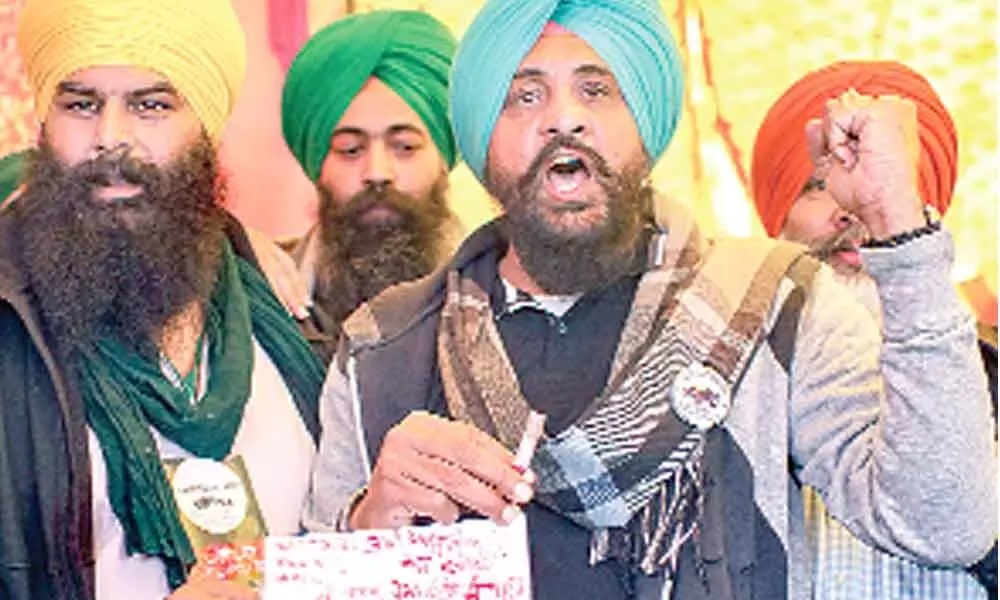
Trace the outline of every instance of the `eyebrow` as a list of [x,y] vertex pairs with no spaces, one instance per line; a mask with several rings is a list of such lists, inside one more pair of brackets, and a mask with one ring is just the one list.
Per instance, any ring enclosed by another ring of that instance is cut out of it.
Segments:
[[[577,67],[573,70],[573,74],[578,76],[583,75],[595,75],[600,76],[613,77],[613,73],[608,68],[595,64],[584,64]],[[515,73],[513,80],[517,80],[526,78],[541,77],[548,75],[546,71],[533,67],[527,67]]]
[[139,98],[151,95],[160,94],[167,94],[179,97],[179,94],[175,88],[170,84],[166,82],[159,82],[152,85],[134,90],[130,91],[127,95],[133,98]]
[[546,75],[546,72],[540,69],[536,68],[526,68],[520,70],[514,75],[513,80],[536,77],[542,77]]
[[613,77],[613,73],[608,68],[594,64],[585,64],[574,69],[574,75],[592,75],[609,77]]
[[[409,133],[424,136],[423,131],[417,126],[407,123],[398,123],[390,126],[386,131],[386,135],[394,135],[402,133]],[[354,135],[364,137],[370,137],[370,133],[362,128],[351,126],[344,126],[336,129],[331,137],[335,137],[339,135]]]
[[[168,94],[180,97],[175,88],[170,84],[166,82],[158,82],[149,86],[129,91],[126,95],[130,98],[140,98],[151,95],[160,94]],[[65,81],[59,83],[57,87],[57,94],[71,94],[89,97],[99,97],[103,95],[94,87],[71,81]]]
[[98,94],[95,88],[71,81],[63,81],[58,84],[57,89],[57,94],[72,94],[84,96],[97,96]]

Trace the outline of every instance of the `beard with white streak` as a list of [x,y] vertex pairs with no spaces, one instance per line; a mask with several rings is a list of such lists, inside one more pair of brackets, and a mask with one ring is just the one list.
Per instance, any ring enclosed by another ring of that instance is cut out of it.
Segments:
[[[881,324],[881,304],[876,283],[872,278],[860,265],[856,270],[848,272],[842,269],[833,269],[834,278],[851,292],[855,297],[872,315]],[[867,237],[867,232],[864,226],[858,222],[854,225],[828,236],[814,240],[809,244],[809,253],[821,261],[828,262],[838,252],[844,250],[856,250]]]

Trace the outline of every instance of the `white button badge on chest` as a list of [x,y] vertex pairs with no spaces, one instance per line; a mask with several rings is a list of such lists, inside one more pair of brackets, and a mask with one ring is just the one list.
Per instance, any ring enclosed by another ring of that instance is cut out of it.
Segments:
[[716,370],[699,363],[694,363],[682,370],[676,377],[670,389],[671,406],[679,418],[686,423],[700,430],[707,430],[721,423],[729,413],[731,408],[731,396],[728,383]]

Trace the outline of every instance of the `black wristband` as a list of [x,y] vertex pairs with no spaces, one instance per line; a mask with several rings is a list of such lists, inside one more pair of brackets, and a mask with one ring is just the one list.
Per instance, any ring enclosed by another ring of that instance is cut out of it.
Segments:
[[924,205],[922,212],[925,218],[926,225],[922,227],[891,236],[885,239],[872,239],[860,245],[863,248],[892,248],[897,247],[910,241],[933,233],[941,230],[941,223],[940,216],[936,209],[930,205]]
[[929,222],[925,226],[901,233],[897,234],[885,239],[873,239],[866,242],[861,245],[862,248],[892,248],[897,247],[917,238],[925,236],[941,230],[941,221]]

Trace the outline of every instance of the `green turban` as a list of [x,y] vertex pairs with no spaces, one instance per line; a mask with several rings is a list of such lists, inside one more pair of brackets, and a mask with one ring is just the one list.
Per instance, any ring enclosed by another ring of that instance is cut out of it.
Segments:
[[394,91],[421,117],[444,160],[453,168],[456,160],[456,150],[449,120],[447,88],[450,66],[458,42],[444,25],[424,12],[401,11],[378,11],[354,15],[338,20],[316,33],[299,52],[289,69],[282,95],[282,128],[286,144],[311,180],[317,181],[324,161],[329,151],[333,131],[351,102],[371,77],[376,77]]

